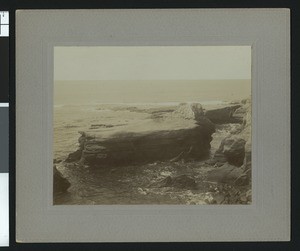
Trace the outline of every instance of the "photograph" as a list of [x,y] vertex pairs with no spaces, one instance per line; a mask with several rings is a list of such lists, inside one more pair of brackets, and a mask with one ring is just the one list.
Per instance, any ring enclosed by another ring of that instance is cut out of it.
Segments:
[[15,52],[11,54],[16,63],[15,76],[10,72],[15,82],[15,145],[9,145],[15,152],[15,162],[10,163],[15,171],[15,226],[17,243],[56,243],[87,246],[110,243],[165,243],[203,243],[208,247],[210,243],[237,242],[241,243],[287,241],[291,240],[291,134],[290,9],[230,8],[115,9],[23,9],[16,11]]
[[53,205],[176,205],[252,205],[251,142],[251,46],[226,46],[214,45],[212,46],[54,46],[53,108]]

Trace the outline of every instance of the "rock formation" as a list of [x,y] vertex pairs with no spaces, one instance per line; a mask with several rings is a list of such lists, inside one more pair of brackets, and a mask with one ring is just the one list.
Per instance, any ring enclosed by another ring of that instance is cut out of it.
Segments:
[[208,110],[205,111],[204,115],[214,123],[216,124],[231,123],[239,122],[239,117],[238,119],[236,115],[235,118],[233,115],[237,109],[241,107],[241,105],[231,105],[224,107],[220,108],[216,108]]
[[[81,134],[78,140],[79,146],[77,150],[69,154],[65,161],[54,160],[57,165],[65,165],[68,171],[68,176],[72,182],[72,188],[69,193],[76,191],[76,195],[84,191],[94,193],[94,185],[97,198],[96,202],[107,203],[106,193],[119,203],[118,199],[122,193],[131,195],[126,202],[132,203],[132,194],[137,193],[137,197],[143,201],[165,203],[169,202],[184,203],[192,201],[223,204],[251,204],[251,104],[250,99],[225,105],[226,107],[204,110],[199,103],[190,104],[186,103],[170,107],[133,107],[121,106],[114,109],[123,109],[131,115],[134,119],[117,118],[113,123],[106,124],[100,119],[95,118]],[[54,195],[69,190],[70,184],[54,165]],[[217,149],[215,153],[210,153],[210,143],[214,135],[213,150]],[[217,133],[212,135],[217,127]],[[99,182],[100,189],[96,188]]]
[[203,111],[200,104],[181,104],[173,113],[167,113],[159,119],[148,119],[141,121],[116,127],[104,128],[83,131],[79,139],[80,147],[76,152],[69,155],[68,161],[75,160],[80,156],[80,162],[92,166],[118,166],[131,164],[146,163],[154,161],[172,160],[183,152],[186,158],[195,159],[202,159],[209,155],[211,136],[215,129],[213,123],[203,115]]
[[65,161],[68,162],[72,162],[79,161],[81,157],[82,152],[80,149],[72,153],[70,153]]
[[232,117],[234,120],[235,121],[240,123],[244,123],[243,122],[246,112],[246,108],[247,107],[244,106],[240,107],[233,112]]
[[214,182],[231,184],[236,185],[243,185],[247,183],[247,180],[244,174],[244,169],[240,168],[227,163],[222,166],[214,170],[210,171],[207,177],[207,180],[210,181]]
[[57,169],[55,165],[53,167],[53,190],[54,194],[57,194],[62,193],[67,191],[67,190],[70,186],[71,185],[69,181],[65,178],[63,176]]
[[217,162],[223,162],[223,163],[227,162],[230,164],[237,166],[242,166],[244,160],[245,154],[245,145],[246,141],[243,139],[236,136],[229,136],[222,140],[222,141],[219,148],[216,152],[214,156]]
[[180,103],[176,110],[171,114],[175,117],[179,118],[196,120],[196,121],[200,119],[200,120],[203,119],[204,112],[202,107],[201,104],[197,103],[187,104],[189,103]]
[[242,106],[241,106],[234,111],[231,116],[232,117],[241,124],[240,129],[235,131],[229,136],[223,139],[218,149],[215,153],[212,159],[207,162],[210,163],[215,164],[216,169],[211,171],[208,175],[207,178],[208,181],[238,185],[245,185],[250,184],[251,180],[251,104],[250,99],[241,102]]

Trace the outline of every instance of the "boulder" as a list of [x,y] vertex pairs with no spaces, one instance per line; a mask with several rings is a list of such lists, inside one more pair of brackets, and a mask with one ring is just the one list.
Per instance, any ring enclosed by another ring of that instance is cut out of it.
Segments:
[[175,110],[172,115],[178,118],[189,119],[194,120],[198,120],[202,118],[204,114],[204,112],[201,104],[197,103],[181,103]]
[[234,166],[229,164],[230,163],[227,163],[222,166],[213,170],[208,173],[206,180],[211,182],[224,183],[234,185],[245,185],[249,183],[247,177],[243,168]]
[[218,149],[215,153],[214,155],[214,159],[219,162],[223,162],[223,163],[227,162],[230,164],[237,166],[241,166],[243,163],[245,155],[245,145],[246,141],[244,139],[237,136],[229,136],[222,140],[222,141]]
[[57,194],[62,193],[67,191],[67,190],[70,186],[71,185],[69,181],[65,178],[63,176],[58,170],[54,164],[53,169],[53,190],[54,194]]
[[214,123],[216,124],[231,123],[235,123],[240,122],[234,118],[233,115],[236,110],[242,106],[240,105],[232,105],[228,106],[219,108],[216,108],[208,110],[205,111],[204,115]]

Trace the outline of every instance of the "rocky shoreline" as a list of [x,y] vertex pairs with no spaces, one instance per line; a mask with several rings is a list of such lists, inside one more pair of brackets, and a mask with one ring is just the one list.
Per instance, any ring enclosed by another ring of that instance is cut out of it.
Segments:
[[[250,99],[240,101],[206,110],[198,103],[189,104],[185,103],[175,107],[151,109],[142,109],[138,107],[126,107],[131,112],[150,114],[148,118],[134,123],[127,122],[116,125],[92,124],[87,130],[80,132],[79,145],[78,150],[69,154],[65,160],[54,160],[54,204],[74,204],[78,203],[95,204],[165,204],[251,204],[251,106]],[[218,132],[218,128],[225,128],[233,122],[235,126],[229,128],[226,137],[222,138],[216,151],[211,154],[211,141]],[[85,186],[84,180],[89,180],[90,184]],[[78,201],[73,203],[74,195]],[[96,198],[97,194],[101,194],[101,198]],[[62,175],[61,169],[65,170]],[[119,196],[122,191],[123,196]]]

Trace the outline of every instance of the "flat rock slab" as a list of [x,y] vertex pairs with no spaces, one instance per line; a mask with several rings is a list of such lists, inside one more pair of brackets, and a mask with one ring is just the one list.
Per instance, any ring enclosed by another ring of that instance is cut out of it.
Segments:
[[196,159],[200,159],[209,154],[210,147],[211,135],[214,131],[214,125],[204,117],[198,121],[178,118],[167,118],[160,120],[146,120],[136,123],[114,128],[104,128],[100,130],[90,130],[83,132],[80,139],[82,152],[81,161],[93,165],[123,165],[139,163],[145,163],[160,160],[170,160],[181,154],[189,158]]
[[116,127],[112,127],[102,128],[91,130],[87,130],[81,133],[86,137],[95,139],[99,141],[103,141],[109,139],[117,138],[119,139],[123,137],[127,138],[131,135],[132,137],[140,135],[146,135],[158,132],[177,130],[186,129],[192,129],[197,127],[196,121],[192,120],[176,119],[168,118],[166,119],[159,119],[157,120],[147,119],[133,123],[131,123]]

